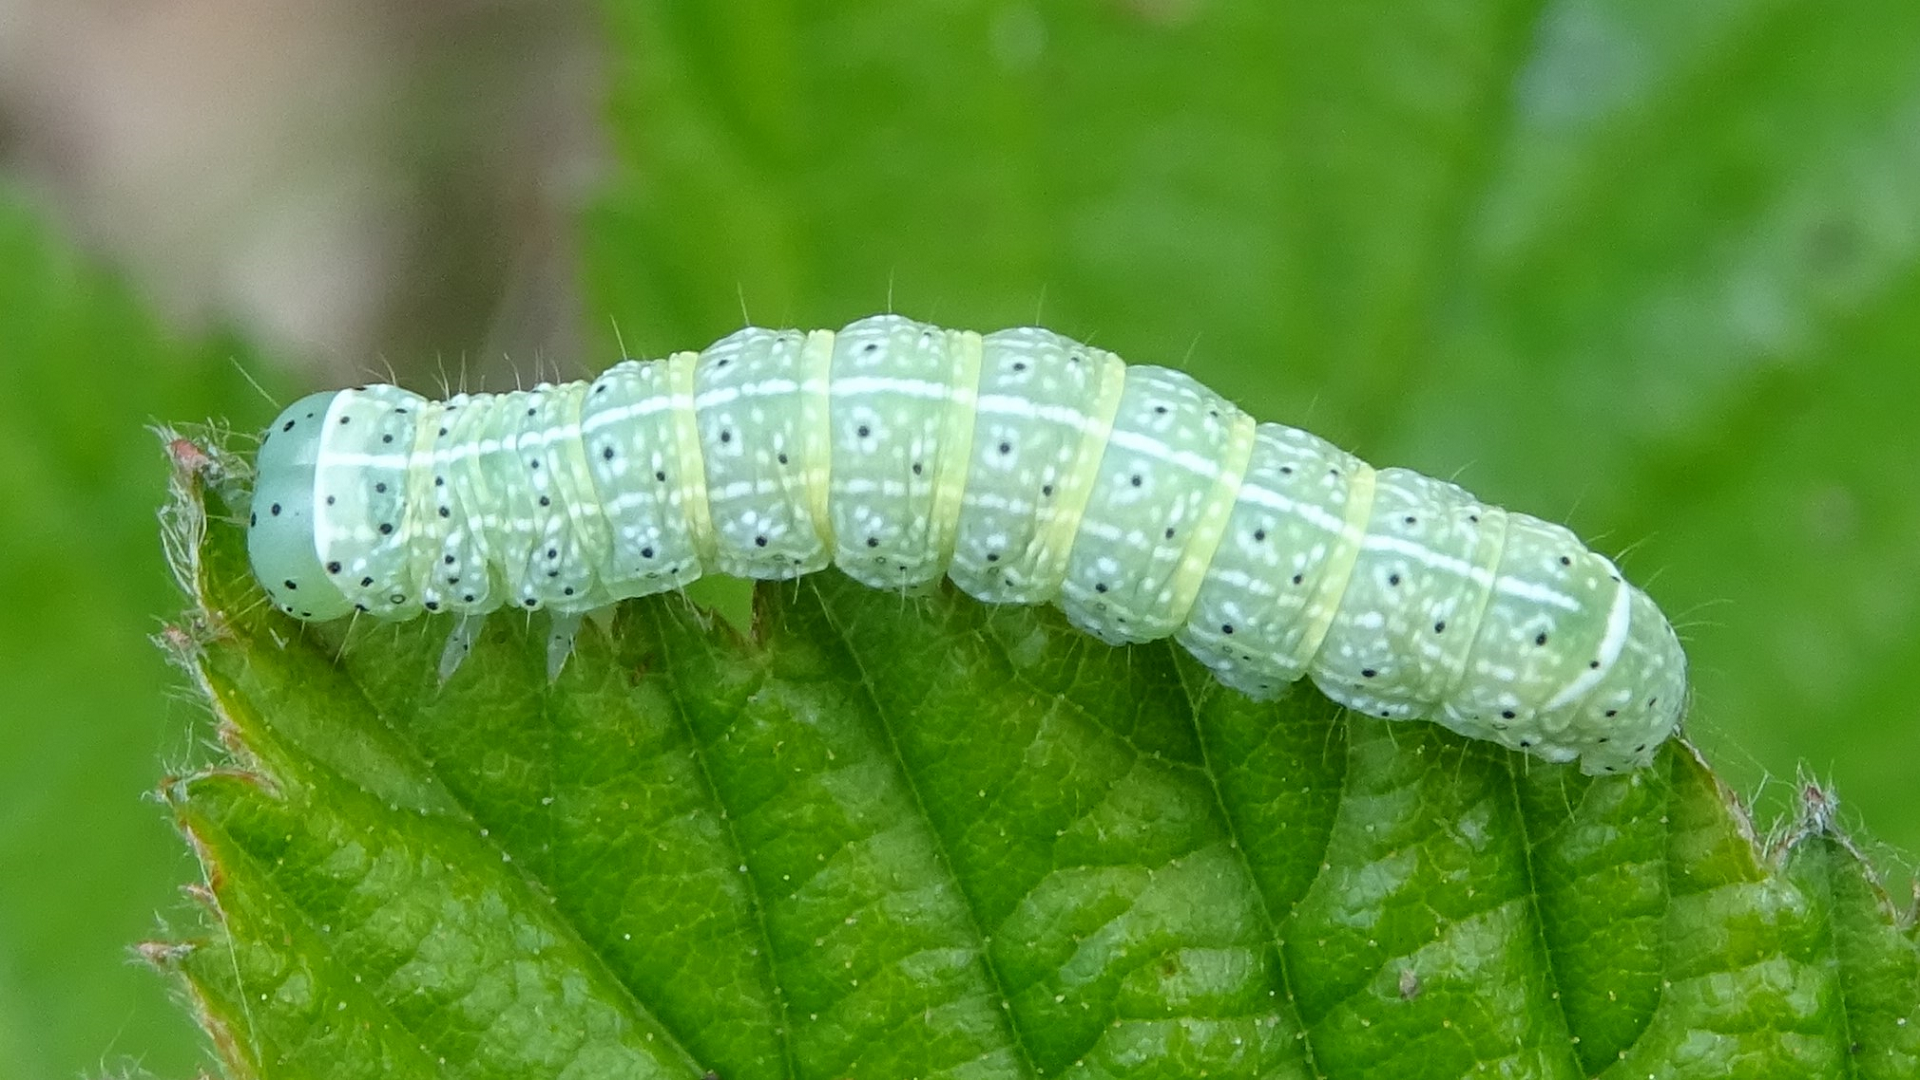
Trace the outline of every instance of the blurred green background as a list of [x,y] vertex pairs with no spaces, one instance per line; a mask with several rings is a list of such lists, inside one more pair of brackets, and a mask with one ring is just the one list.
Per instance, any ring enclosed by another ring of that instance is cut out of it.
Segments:
[[209,723],[146,639],[178,605],[155,540],[165,463],[144,424],[220,417],[248,432],[302,388],[397,374],[417,388],[511,385],[513,374],[574,377],[618,358],[702,345],[743,322],[831,326],[882,309],[979,329],[1037,321],[1144,361],[1185,368],[1265,418],[1301,424],[1369,458],[1455,478],[1485,497],[1566,523],[1623,562],[1681,624],[1697,671],[1689,731],[1733,787],[1770,808],[1800,774],[1831,781],[1888,873],[1904,881],[1920,830],[1920,36],[1912,0],[1580,0],[1323,4],[1173,0],[861,2],[376,4],[343,0],[271,11],[235,0],[153,6],[6,0],[0,10],[0,315],[0,602],[0,1075],[36,1079],[139,1067],[181,1077],[201,1060],[191,1024],[130,949],[164,932],[196,870],[146,794],[166,769],[208,759]]

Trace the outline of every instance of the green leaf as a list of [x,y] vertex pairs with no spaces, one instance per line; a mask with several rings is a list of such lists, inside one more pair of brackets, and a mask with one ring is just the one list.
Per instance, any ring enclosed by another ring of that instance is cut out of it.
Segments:
[[168,783],[166,797],[206,871],[204,933],[156,955],[180,973],[235,1075],[762,1078],[1557,1076],[1905,1076],[1920,1063],[1920,949],[1830,815],[1826,794],[1809,786],[1803,820],[1776,850],[1762,851],[1741,808],[1683,741],[1635,776],[1591,778],[1413,723],[1348,716],[1307,687],[1265,706],[1223,689],[1170,645],[1111,649],[1070,629],[1054,611],[984,606],[945,587],[910,596],[865,589],[832,572],[758,588],[747,636],[670,595],[622,604],[549,683],[541,620],[500,614],[449,683],[435,673],[449,621],[303,626],[275,614],[248,577],[239,525],[202,517],[196,474],[232,490],[239,466],[219,451],[211,466],[183,473],[171,534],[195,610],[167,639],[210,700],[230,761]]

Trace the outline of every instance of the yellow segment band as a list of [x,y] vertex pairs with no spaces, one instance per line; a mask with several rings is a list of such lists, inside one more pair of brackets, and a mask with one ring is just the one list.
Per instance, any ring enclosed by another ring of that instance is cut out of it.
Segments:
[[1248,414],[1235,410],[1233,425],[1224,455],[1224,463],[1198,519],[1195,529],[1189,536],[1178,565],[1169,584],[1172,594],[1168,609],[1169,618],[1177,625],[1184,624],[1204,582],[1205,576],[1222,541],[1254,450],[1257,422]]
[[[1474,568],[1485,570],[1486,584],[1470,616],[1462,615],[1458,621],[1460,626],[1477,628],[1482,625],[1497,589],[1499,565],[1504,556],[1508,534],[1510,514],[1500,507],[1487,506],[1480,510],[1483,531],[1495,537],[1495,542],[1490,545],[1490,554],[1482,561],[1474,563]],[[1459,668],[1451,673],[1432,696],[1434,704],[1446,702],[1467,679],[1473,656],[1472,641],[1462,652]],[[1474,578],[1470,571],[1462,580],[1470,581]]]
[[829,489],[832,459],[832,440],[830,406],[830,380],[836,333],[827,329],[808,332],[801,354],[802,416],[802,458],[809,514],[814,529],[828,553],[834,550],[835,538],[829,511]]
[[1300,641],[1297,663],[1303,668],[1310,664],[1327,635],[1358,560],[1372,512],[1376,488],[1376,471],[1366,463],[1356,461],[1354,474],[1350,483],[1345,518],[1341,535],[1343,545],[1335,563],[1331,562],[1304,614],[1310,622]]
[[694,351],[675,352],[666,362],[678,468],[678,495],[682,511],[686,516],[695,551],[703,567],[713,567],[717,561],[717,541],[710,511],[703,453],[700,443],[695,405],[695,370],[700,354]]
[[929,539],[943,566],[951,562],[971,464],[976,421],[978,390],[984,359],[984,343],[980,334],[969,331],[948,331],[948,355],[953,361],[952,389],[944,417],[930,526]]
[[1095,401],[1087,411],[1087,424],[1072,467],[1062,479],[1060,497],[1036,530],[1036,543],[1040,550],[1035,562],[1036,601],[1052,600],[1064,582],[1072,547],[1091,496],[1124,394],[1128,366],[1117,356],[1103,350],[1089,350],[1090,357],[1103,365]]
[[598,491],[594,483],[583,432],[584,411],[591,384],[584,382],[574,382],[553,387],[552,394],[561,429],[565,434],[551,443],[555,448],[553,479],[561,497],[560,502],[592,564],[598,566],[605,563],[613,545],[612,531],[600,506]]

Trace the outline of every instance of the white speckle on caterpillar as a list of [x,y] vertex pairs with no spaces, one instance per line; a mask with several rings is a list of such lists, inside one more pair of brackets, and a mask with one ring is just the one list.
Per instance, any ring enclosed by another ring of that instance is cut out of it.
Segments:
[[1561,526],[1480,503],[1459,487],[1403,469],[1375,469],[1307,432],[1252,419],[1183,373],[1126,365],[1112,354],[1033,327],[988,334],[943,330],[889,314],[861,320],[836,333],[743,329],[701,352],[619,364],[592,381],[432,401],[390,385],[322,393],[297,401],[275,421],[261,447],[248,543],[255,572],[277,607],[300,620],[448,612],[462,618],[442,666],[449,673],[471,646],[476,618],[501,607],[551,610],[556,671],[582,615],[620,599],[680,587],[710,571],[761,579],[791,578],[834,564],[869,586],[900,589],[948,577],[985,602],[1058,604],[1074,624],[1114,644],[1174,637],[1229,686],[1261,699],[1306,675],[1334,700],[1377,717],[1430,719],[1460,733],[1600,773],[1642,767],[1679,722],[1685,695],[1685,657],[1669,624],[1649,598]]

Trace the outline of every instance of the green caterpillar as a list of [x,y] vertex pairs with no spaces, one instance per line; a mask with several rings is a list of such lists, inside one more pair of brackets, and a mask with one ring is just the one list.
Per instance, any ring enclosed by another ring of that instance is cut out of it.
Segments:
[[388,384],[311,395],[279,416],[261,447],[248,546],[256,574],[280,610],[304,620],[451,612],[466,616],[448,649],[457,663],[477,617],[505,605],[553,612],[557,661],[564,659],[581,615],[620,599],[680,587],[708,572],[780,580],[834,565],[874,588],[906,588],[946,577],[983,602],[1059,605],[1074,624],[1113,644],[1173,636],[1230,686],[1261,699],[1308,675],[1332,699],[1377,717],[1426,717],[1461,733],[1602,773],[1642,766],[1678,723],[1685,699],[1685,654],[1654,602],[1562,527],[1481,503],[1457,486],[1402,469],[1376,469],[1305,431],[1254,420],[1194,380],[1029,327],[980,336],[886,315],[860,320],[835,333],[743,329],[701,352],[616,365],[594,380],[434,402]]

